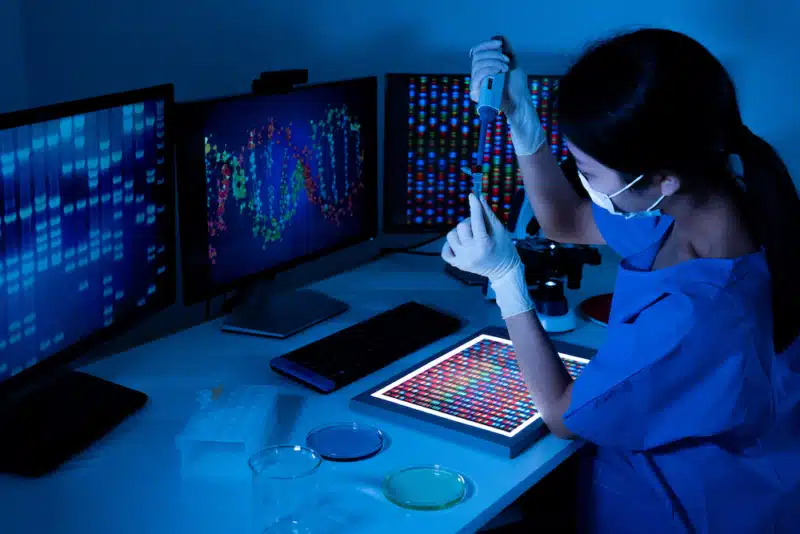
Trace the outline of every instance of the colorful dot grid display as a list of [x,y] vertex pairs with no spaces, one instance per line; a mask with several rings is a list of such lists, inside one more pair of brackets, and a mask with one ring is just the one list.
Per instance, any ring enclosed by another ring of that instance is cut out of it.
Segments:
[[[461,170],[465,166],[483,174],[482,191],[492,208],[505,222],[508,218],[514,193],[522,184],[506,119],[502,112],[487,131],[484,154],[479,166],[475,169],[480,130],[475,104],[470,100],[470,76],[438,76],[408,75],[407,80],[407,148],[408,152],[407,171],[406,225],[424,227],[456,224],[468,215],[467,197],[472,188],[472,177]],[[559,78],[554,76],[530,76],[529,81],[532,101],[536,108],[552,152],[561,161],[567,157],[568,151],[560,130],[555,96]]]
[[[372,394],[373,397],[508,437],[513,437],[540,417],[532,402],[516,361],[513,347],[510,340],[483,334],[419,368]],[[589,360],[559,353],[572,377],[577,378]]]

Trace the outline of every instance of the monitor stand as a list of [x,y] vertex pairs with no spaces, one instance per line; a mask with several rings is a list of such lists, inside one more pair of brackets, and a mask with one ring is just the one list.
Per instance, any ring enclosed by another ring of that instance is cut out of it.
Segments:
[[39,477],[54,471],[68,460],[108,433],[129,416],[136,412],[146,404],[148,398],[145,394],[82,372],[64,371],[50,377],[26,391],[18,392],[0,400],[0,472],[28,477]]
[[287,338],[307,328],[347,311],[350,306],[346,303],[317,291],[305,289],[272,293],[258,287],[250,294],[227,317],[222,327],[225,332],[276,338]]

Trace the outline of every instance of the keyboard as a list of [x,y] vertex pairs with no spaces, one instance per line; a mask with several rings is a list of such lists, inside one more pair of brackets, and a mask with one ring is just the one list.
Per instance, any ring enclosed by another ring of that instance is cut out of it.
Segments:
[[321,393],[329,393],[367,376],[412,353],[459,330],[462,326],[461,319],[413,301],[405,303],[310,344],[273,359],[269,365],[274,371],[297,381]]
[[481,286],[487,283],[487,279],[486,277],[463,271],[449,264],[445,264],[445,272],[449,275],[463,283],[470,286]]

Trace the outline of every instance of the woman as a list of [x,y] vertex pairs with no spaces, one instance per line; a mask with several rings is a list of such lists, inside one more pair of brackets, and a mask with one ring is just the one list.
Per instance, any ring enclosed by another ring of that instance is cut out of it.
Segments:
[[[486,75],[509,72],[504,107],[527,194],[546,236],[560,242],[610,245],[622,256],[605,343],[577,381],[570,378],[539,323],[524,282],[523,268],[509,235],[483,200],[470,196],[471,216],[448,234],[442,257],[455,267],[489,277],[531,395],[550,431],[563,438],[582,438],[594,445],[582,487],[588,494],[579,500],[581,531],[617,533],[629,532],[797,533],[800,525],[800,344],[792,346],[800,331],[800,317],[791,307],[800,303],[800,199],[784,164],[772,148],[743,125],[732,82],[722,65],[701,45],[685,35],[665,30],[638,30],[598,44],[583,55],[562,79],[559,89],[560,124],[591,201],[582,200],[568,184],[547,147],[522,73],[495,40],[472,49],[472,100]],[[734,160],[741,161],[742,177],[736,174]]]

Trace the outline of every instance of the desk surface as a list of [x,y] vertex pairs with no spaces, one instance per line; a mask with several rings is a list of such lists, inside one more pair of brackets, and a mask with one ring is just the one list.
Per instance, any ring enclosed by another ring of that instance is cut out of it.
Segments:
[[[478,530],[578,448],[580,442],[565,441],[549,435],[512,461],[375,418],[354,413],[347,407],[351,398],[474,331],[486,326],[503,324],[495,304],[484,300],[478,288],[465,286],[444,274],[440,258],[397,254],[310,286],[350,303],[350,311],[283,341],[221,333],[219,321],[210,322],[90,365],[84,370],[149,394],[147,407],[52,476],[32,481],[0,476],[0,529],[4,534],[54,532],[73,534],[247,533],[252,532],[249,507],[249,483],[238,480],[210,484],[182,479],[175,438],[198,407],[197,393],[220,384],[224,387],[258,384],[274,386],[277,396],[277,420],[269,441],[275,443],[304,443],[307,431],[324,423],[353,420],[379,426],[391,439],[388,449],[368,460],[345,464],[323,463],[318,476],[325,487],[326,507],[335,517],[348,519],[347,532],[470,532]],[[411,299],[436,305],[462,316],[468,323],[463,330],[331,395],[319,395],[273,374],[269,367],[269,359]],[[464,473],[470,484],[467,500],[452,509],[439,512],[409,512],[385,501],[380,491],[383,476],[403,468],[422,464],[440,464]],[[613,281],[612,261],[599,267],[586,267],[582,289],[567,295],[573,305],[586,297],[609,290]],[[558,339],[595,347],[603,340],[603,327],[581,322],[579,329]]]

